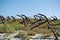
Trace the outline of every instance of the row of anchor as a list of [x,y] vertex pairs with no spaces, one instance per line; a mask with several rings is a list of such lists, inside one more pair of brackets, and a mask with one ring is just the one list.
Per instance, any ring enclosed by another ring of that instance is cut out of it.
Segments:
[[[16,14],[19,18],[20,17],[21,20],[17,21],[15,17],[13,16],[9,17],[8,15],[5,19],[4,16],[0,15],[0,23],[3,23],[4,24],[6,20],[9,24],[9,22],[15,22],[13,21],[17,22],[16,21],[20,23],[22,23],[26,22],[31,24],[36,23],[34,22],[33,22],[29,19],[32,19],[24,15],[20,15]],[[33,15],[33,19],[36,20],[37,23],[37,21],[41,21],[41,24],[44,19],[47,23],[48,19],[47,21],[44,15],[43,17],[43,14],[39,14],[37,15]],[[52,16],[53,20],[50,21],[50,22],[58,19],[57,18],[55,15],[53,18]]]
[[[46,23],[49,31],[50,28],[53,33],[55,37],[55,40],[59,40],[58,39],[57,35],[55,31],[51,26],[50,22],[58,20],[57,19],[57,17],[55,16],[51,17],[52,19],[47,18],[45,15],[38,13],[37,15],[33,15],[33,17],[34,18],[30,18],[24,15],[20,15],[16,14],[16,16],[21,17],[19,19],[12,16],[10,18],[9,16],[5,18],[4,16],[0,15],[0,23],[5,24],[3,25],[10,24],[12,22],[18,22],[20,24],[24,24],[25,28],[29,23],[30,25],[29,24],[30,30],[31,30],[45,23]],[[31,20],[33,19],[34,21]]]

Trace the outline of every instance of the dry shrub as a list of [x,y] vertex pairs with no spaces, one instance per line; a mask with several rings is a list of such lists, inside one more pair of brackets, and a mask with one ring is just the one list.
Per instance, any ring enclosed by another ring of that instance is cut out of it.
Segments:
[[34,31],[29,31],[27,35],[32,36],[36,34]]
[[28,27],[24,27],[20,28],[20,30],[29,31],[31,29]]
[[24,40],[30,40],[30,37],[28,36],[26,31],[20,30],[19,32],[19,36],[20,34],[22,36]]

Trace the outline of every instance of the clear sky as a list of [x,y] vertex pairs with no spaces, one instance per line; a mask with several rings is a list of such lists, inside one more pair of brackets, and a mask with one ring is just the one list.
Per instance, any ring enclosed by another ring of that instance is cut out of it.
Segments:
[[60,0],[0,0],[0,15],[7,16],[12,16],[10,15],[16,16],[16,14],[21,14],[19,15],[24,14],[27,16],[31,16],[31,17],[36,14],[39,13],[41,13],[47,16],[48,17],[55,15],[59,18],[60,18]]

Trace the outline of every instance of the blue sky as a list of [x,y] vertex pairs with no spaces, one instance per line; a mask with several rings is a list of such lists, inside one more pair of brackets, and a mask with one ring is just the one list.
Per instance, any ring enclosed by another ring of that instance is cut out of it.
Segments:
[[60,0],[0,0],[0,15],[7,16],[12,16],[10,15],[16,16],[16,14],[21,14],[19,15],[24,14],[29,17],[29,16],[33,17],[32,16],[38,13],[41,13],[47,16],[48,17],[55,15],[59,18],[60,18]]

